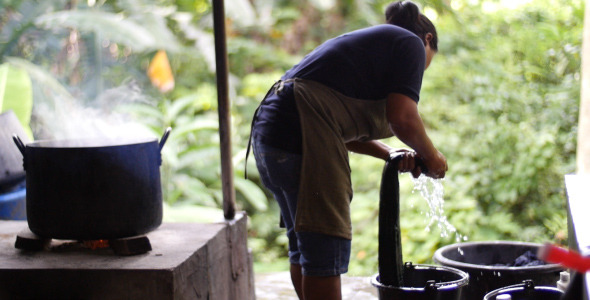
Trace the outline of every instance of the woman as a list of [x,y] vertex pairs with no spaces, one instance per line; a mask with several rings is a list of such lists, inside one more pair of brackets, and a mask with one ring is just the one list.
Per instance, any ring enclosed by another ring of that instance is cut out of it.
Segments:
[[[417,109],[423,73],[430,63],[437,50],[437,35],[435,27],[410,0],[391,3],[386,10],[387,23],[351,32],[327,41],[308,54],[303,60],[288,71],[271,89],[258,109],[253,122],[252,137],[254,154],[263,183],[274,195],[280,207],[282,220],[287,230],[292,283],[300,299],[341,299],[340,275],[347,272],[352,234],[349,207],[352,196],[348,151],[370,155],[387,161],[392,154],[404,153],[399,170],[419,176],[422,171],[414,159],[419,157],[428,171],[426,175],[435,178],[443,178],[447,169],[446,159],[433,145],[427,134]],[[414,150],[396,150],[377,140],[394,135]]]

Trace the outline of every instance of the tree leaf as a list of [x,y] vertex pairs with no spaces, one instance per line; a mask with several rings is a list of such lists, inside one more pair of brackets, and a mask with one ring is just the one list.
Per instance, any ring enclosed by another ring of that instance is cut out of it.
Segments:
[[201,222],[205,223],[218,222],[223,222],[223,212],[221,209],[209,207],[193,205],[169,205],[165,202],[163,207],[164,215],[163,220],[166,222]]
[[258,186],[251,181],[238,177],[234,177],[234,183],[237,191],[238,191],[245,197],[247,201],[259,211],[266,211],[268,207],[266,195],[264,193]]
[[160,45],[157,41],[156,37],[149,31],[136,23],[126,19],[121,15],[102,11],[80,10],[73,10],[71,11],[62,11],[46,14],[41,16],[36,19],[36,25],[48,28],[57,28],[61,27],[66,28],[74,28],[80,31],[93,32],[99,33],[104,38],[127,46],[137,51],[143,51],[160,48],[165,49],[168,47],[164,44]]
[[175,130],[175,135],[180,136],[193,132],[203,130],[217,130],[219,126],[215,120],[200,119],[196,119],[188,124],[182,124],[178,125],[174,128]]
[[11,109],[19,120],[29,139],[33,140],[33,135],[29,125],[33,105],[32,86],[31,80],[26,71],[11,66],[6,63],[1,65],[0,66],[0,113]]
[[74,97],[70,94],[64,86],[49,73],[41,67],[34,64],[24,59],[19,58],[15,57],[5,57],[4,59],[13,66],[20,68],[24,70],[28,73],[32,80],[55,93],[60,97],[73,101]]

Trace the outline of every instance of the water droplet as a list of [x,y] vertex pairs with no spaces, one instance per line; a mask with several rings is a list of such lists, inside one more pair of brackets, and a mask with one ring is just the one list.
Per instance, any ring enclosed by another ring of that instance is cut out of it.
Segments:
[[444,211],[444,191],[442,183],[445,179],[435,179],[422,175],[418,178],[413,178],[414,188],[412,193],[418,191],[422,197],[427,201],[430,210],[424,214],[430,219],[425,231],[430,232],[431,227],[436,223],[441,233],[441,237],[448,237],[449,235],[454,233],[456,242],[466,241],[467,237],[459,233],[455,227],[448,221]]

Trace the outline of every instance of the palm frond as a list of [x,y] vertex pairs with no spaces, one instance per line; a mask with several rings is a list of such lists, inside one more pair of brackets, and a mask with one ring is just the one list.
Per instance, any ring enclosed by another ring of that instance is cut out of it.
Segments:
[[113,42],[119,43],[137,51],[144,51],[158,49],[167,49],[166,43],[159,43],[155,35],[144,27],[134,22],[124,18],[121,14],[108,13],[103,11],[83,10],[77,10],[73,11],[61,11],[42,15],[37,18],[35,22],[36,25],[47,29],[66,28],[73,28],[82,32],[94,32],[107,39]]

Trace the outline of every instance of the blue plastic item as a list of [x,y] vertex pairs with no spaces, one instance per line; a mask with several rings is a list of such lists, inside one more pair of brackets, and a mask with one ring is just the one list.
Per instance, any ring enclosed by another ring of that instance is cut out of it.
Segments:
[[0,219],[5,220],[26,220],[26,189],[27,188],[23,187],[12,192],[4,194],[0,194]]

